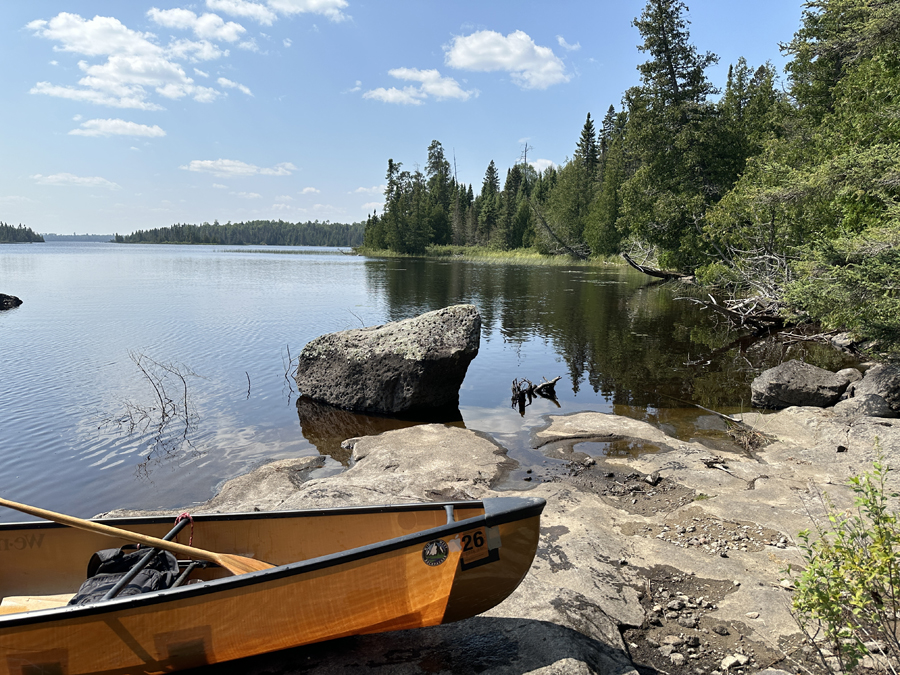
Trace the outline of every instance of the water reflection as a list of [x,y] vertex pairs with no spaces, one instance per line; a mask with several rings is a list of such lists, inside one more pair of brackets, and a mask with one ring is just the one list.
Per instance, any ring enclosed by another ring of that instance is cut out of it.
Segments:
[[303,436],[316,447],[320,454],[329,456],[346,466],[349,462],[351,451],[341,446],[343,440],[368,435],[375,435],[388,431],[433,422],[449,424],[466,428],[458,409],[441,411],[429,419],[403,419],[359,414],[339,409],[303,396],[298,399],[296,405]]
[[679,284],[648,282],[647,278],[624,267],[536,267],[465,262],[444,262],[405,259],[366,261],[366,279],[372,293],[384,294],[391,321],[459,302],[474,303],[481,312],[484,335],[499,334],[505,344],[519,345],[544,340],[565,364],[574,394],[585,388],[610,399],[613,404],[645,408],[669,407],[687,401],[725,412],[750,408],[750,382],[761,370],[795,357],[834,371],[851,363],[852,359],[826,346],[812,343],[783,344],[778,338],[736,332],[724,321],[682,296],[698,292]]
[[625,457],[636,458],[643,454],[660,452],[660,446],[640,439],[619,439],[614,441],[594,442],[580,442],[573,445],[572,451],[584,453],[592,457]]

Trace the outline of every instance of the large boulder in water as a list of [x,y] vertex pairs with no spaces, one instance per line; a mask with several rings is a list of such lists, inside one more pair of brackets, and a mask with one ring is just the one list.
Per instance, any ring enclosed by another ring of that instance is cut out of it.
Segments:
[[308,343],[301,352],[295,378],[302,395],[351,411],[393,415],[418,415],[458,406],[459,390],[470,362],[477,355],[480,343],[481,320],[477,309],[471,305],[458,305],[434,311],[416,317],[382,325],[327,334]]
[[792,360],[765,371],[751,383],[751,404],[758,408],[782,409],[792,406],[806,406],[829,407],[837,403],[849,383],[848,379],[821,368],[796,360]]

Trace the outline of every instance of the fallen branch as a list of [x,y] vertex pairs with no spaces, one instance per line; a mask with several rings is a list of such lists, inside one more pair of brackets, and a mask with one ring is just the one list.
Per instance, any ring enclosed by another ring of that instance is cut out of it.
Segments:
[[541,382],[536,385],[529,380],[525,378],[521,380],[515,379],[512,382],[512,388],[511,407],[519,409],[520,414],[524,414],[525,407],[530,404],[538,396],[549,400],[556,401],[555,385],[562,378],[559,375],[552,380],[547,380],[543,377]]
[[622,256],[631,267],[651,277],[672,280],[693,281],[693,275],[683,274],[678,272],[661,270],[650,268],[635,262],[627,253],[623,252]]
[[737,325],[749,325],[759,328],[782,328],[786,326],[785,318],[777,314],[777,306],[773,306],[772,302],[764,298],[755,298],[731,301],[723,305],[718,303],[713,297],[709,295],[710,301],[687,297],[678,298],[694,302],[724,316]]

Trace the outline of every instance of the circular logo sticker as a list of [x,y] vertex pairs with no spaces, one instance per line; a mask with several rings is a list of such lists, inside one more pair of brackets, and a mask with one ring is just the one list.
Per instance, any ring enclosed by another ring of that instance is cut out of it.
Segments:
[[427,543],[424,547],[422,553],[423,561],[430,566],[437,566],[443,563],[447,558],[449,554],[449,549],[448,544],[443,540],[439,539]]

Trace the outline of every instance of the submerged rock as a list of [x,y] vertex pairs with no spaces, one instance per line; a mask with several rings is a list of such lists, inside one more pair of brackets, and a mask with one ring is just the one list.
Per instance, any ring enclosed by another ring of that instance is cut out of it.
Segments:
[[295,378],[299,389],[305,396],[346,410],[393,415],[415,415],[458,406],[459,391],[469,364],[479,351],[481,319],[474,305],[456,305],[411,318],[382,325],[327,334],[308,343],[301,352]]
[[751,383],[751,402],[754,407],[760,408],[779,409],[795,406],[829,407],[838,402],[849,383],[848,379],[821,368],[796,360],[792,360],[765,371]]
[[5,294],[0,293],[0,310],[11,309],[17,307],[23,303],[23,301],[17,297]]

